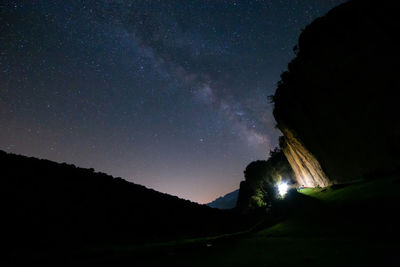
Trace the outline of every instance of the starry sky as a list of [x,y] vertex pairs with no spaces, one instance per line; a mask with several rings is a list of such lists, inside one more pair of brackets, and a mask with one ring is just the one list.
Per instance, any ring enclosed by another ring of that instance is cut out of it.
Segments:
[[267,159],[270,150],[277,146],[279,133],[274,127],[272,107],[267,98],[274,93],[280,75],[294,56],[293,50],[302,28],[343,1],[325,0],[293,0],[247,1],[219,0],[163,1],[106,0],[88,1],[0,1],[0,150],[88,167],[164,192],[204,204],[238,188],[245,168],[252,160]]

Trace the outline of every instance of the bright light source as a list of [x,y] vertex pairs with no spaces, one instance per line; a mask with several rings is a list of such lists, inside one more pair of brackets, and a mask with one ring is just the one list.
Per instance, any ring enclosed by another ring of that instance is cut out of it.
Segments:
[[282,182],[282,184],[281,182],[278,186],[279,195],[280,194],[283,198],[287,192],[288,188],[288,187],[287,183]]

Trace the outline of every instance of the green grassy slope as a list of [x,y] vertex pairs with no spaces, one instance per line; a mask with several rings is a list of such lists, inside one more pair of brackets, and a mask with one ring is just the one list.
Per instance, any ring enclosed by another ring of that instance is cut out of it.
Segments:
[[398,242],[399,232],[397,228],[400,224],[397,218],[399,199],[398,188],[400,180],[394,177],[333,187],[325,189],[304,189],[299,192],[311,198],[288,219],[272,227],[251,234],[229,239],[211,240],[207,242],[199,243],[191,249],[178,249],[162,260],[166,264],[186,266],[387,266],[400,266],[400,256],[397,252],[399,248]]
[[306,200],[288,219],[271,227],[254,232],[242,233],[211,238],[196,239],[137,247],[119,247],[95,249],[68,255],[67,259],[74,263],[78,261],[84,266],[108,265],[113,266],[269,266],[400,266],[400,260],[398,239],[400,222],[397,216],[400,197],[398,190],[400,179],[393,177],[389,178],[338,186],[334,186],[324,189],[305,189],[299,191]]

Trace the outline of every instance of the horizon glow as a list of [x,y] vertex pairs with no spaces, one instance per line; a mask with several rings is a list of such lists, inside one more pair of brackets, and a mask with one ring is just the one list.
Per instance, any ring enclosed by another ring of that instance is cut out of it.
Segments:
[[269,151],[278,145],[278,132],[267,97],[274,93],[281,74],[294,56],[293,50],[302,28],[343,1],[281,1],[277,0],[267,1],[196,0],[192,1],[124,1],[108,0],[86,1],[17,1],[6,0],[2,2],[0,68],[0,150],[94,169],[156,190],[201,203],[206,203],[239,188],[245,167],[252,161],[267,159]]

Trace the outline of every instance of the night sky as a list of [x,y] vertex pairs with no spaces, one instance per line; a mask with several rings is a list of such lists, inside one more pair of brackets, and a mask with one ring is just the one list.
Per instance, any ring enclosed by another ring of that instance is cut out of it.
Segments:
[[189,1],[129,1],[125,0],[71,1],[0,1],[0,150],[88,167],[164,192],[197,202],[204,203],[238,188],[246,165],[254,160],[266,159],[270,150],[277,146],[279,133],[274,127],[272,108],[266,97],[274,93],[280,74],[294,55],[292,50],[302,29],[312,21],[343,1],[316,0],[228,1],[207,0]]

